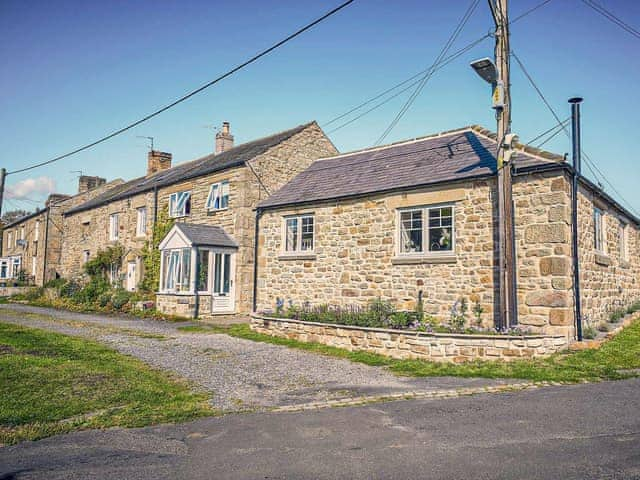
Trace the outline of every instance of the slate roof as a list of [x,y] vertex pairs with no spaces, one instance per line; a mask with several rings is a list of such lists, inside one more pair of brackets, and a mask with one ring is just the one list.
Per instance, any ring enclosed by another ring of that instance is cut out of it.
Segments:
[[238,245],[234,239],[226,233],[222,227],[218,226],[183,223],[175,223],[175,225],[189,240],[193,246],[201,246],[224,247],[238,248]]
[[153,190],[154,188],[168,186],[188,179],[194,178],[241,165],[300,132],[316,122],[311,122],[285,131],[242,144],[218,154],[211,154],[192,161],[187,162],[157,173],[148,177],[139,177],[119,185],[88,201],[66,211],[65,215],[76,213],[94,208],[110,202]]
[[[307,203],[417,187],[446,182],[456,181],[495,174],[497,162],[495,158],[496,142],[490,133],[477,127],[466,127],[462,129],[437,135],[389,145],[384,147],[373,148],[321,159],[315,162],[278,191],[260,203],[258,208],[265,208]],[[518,167],[537,165],[556,164],[564,158],[537,150],[535,156],[519,149],[515,160]]]

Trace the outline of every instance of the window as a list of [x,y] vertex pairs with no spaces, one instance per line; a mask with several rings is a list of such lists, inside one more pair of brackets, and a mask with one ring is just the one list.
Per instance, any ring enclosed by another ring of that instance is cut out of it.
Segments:
[[146,226],[147,222],[146,207],[141,207],[137,209],[136,236],[140,237],[146,235]]
[[118,215],[119,214],[115,213],[110,215],[109,230],[109,240],[112,241],[117,241],[119,237],[119,222]]
[[183,192],[177,192],[170,195],[169,206],[169,211],[172,218],[187,216],[190,214],[190,210],[191,204],[190,197],[191,193],[188,191]]
[[12,261],[12,265],[11,276],[16,279],[19,275],[21,264],[21,257],[13,257]]
[[20,233],[20,239],[23,240],[25,239],[25,227],[23,226],[21,226]]
[[0,279],[6,279],[8,275],[8,260],[0,260]]
[[181,248],[183,249],[163,250],[163,264],[162,291],[175,292],[190,291],[191,252],[191,248]]
[[603,212],[598,208],[594,208],[594,246],[597,251],[601,252],[605,252],[604,220],[603,216]]
[[38,241],[35,241],[35,239],[32,245],[33,247],[33,255],[36,256],[37,256],[38,252]]
[[34,235],[34,241],[38,241],[39,239],[40,223],[39,219],[35,224]]
[[405,254],[449,252],[454,251],[454,207],[448,204],[447,206],[427,207],[399,211],[399,254]]
[[623,222],[620,222],[619,227],[619,252],[621,260],[628,260],[627,235],[628,230],[627,228],[627,224]]
[[222,182],[213,184],[211,185],[208,197],[206,206],[208,210],[219,210],[228,208],[229,202],[229,181],[223,181]]
[[314,217],[310,215],[290,217],[285,218],[285,252],[312,252],[314,248]]
[[84,250],[83,252],[82,261],[83,259],[83,264],[87,263],[90,259],[90,250]]
[[206,249],[198,249],[198,277],[197,290],[201,292],[208,291],[209,289],[209,267],[210,251]]
[[34,277],[36,276],[37,266],[37,257],[33,256],[32,259],[32,276]]
[[115,286],[119,285],[120,281],[120,265],[116,263],[111,263],[110,266],[109,275],[110,283]]
[[11,230],[9,233],[8,231],[7,242],[7,248],[11,248],[13,245],[13,233]]

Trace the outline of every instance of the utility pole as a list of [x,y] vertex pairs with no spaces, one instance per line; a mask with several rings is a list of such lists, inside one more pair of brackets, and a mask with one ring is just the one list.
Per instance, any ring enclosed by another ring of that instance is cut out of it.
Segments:
[[509,328],[517,323],[517,298],[516,293],[514,232],[512,188],[512,166],[509,160],[511,155],[506,153],[507,144],[511,143],[513,138],[511,134],[510,57],[508,13],[508,0],[488,0],[496,25],[495,42],[495,63],[498,75],[494,91],[494,105],[502,105],[496,108],[497,130],[498,205],[499,223],[499,297],[501,328]]

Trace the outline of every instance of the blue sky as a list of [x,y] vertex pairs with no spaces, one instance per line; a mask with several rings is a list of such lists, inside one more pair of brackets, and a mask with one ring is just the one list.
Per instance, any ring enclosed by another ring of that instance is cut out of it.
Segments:
[[[104,135],[152,111],[227,70],[337,5],[340,1],[109,1],[4,1],[0,3],[0,92],[0,123],[1,165],[10,171],[48,159]],[[52,188],[70,194],[76,190],[76,170],[113,179],[143,175],[146,167],[146,142],[137,135],[154,136],[156,148],[173,153],[175,163],[189,160],[212,152],[215,126],[230,120],[237,144],[315,119],[322,124],[372,96],[431,65],[470,2],[358,0],[348,8],[249,67],[168,112],[108,142],[61,162],[7,178],[9,192],[40,202]],[[621,194],[640,212],[639,174],[636,143],[640,90],[640,41],[598,15],[579,0],[554,0],[512,26],[512,46],[561,118],[569,117],[568,97],[583,95],[583,147]],[[493,55],[493,41],[489,39],[436,73],[386,141],[391,142],[476,123],[495,130],[489,89],[467,65],[472,59]],[[513,129],[525,142],[554,125],[554,120],[512,61]],[[373,145],[407,98],[409,92],[330,136],[341,152]],[[486,2],[482,1],[451,51],[479,38],[493,26]],[[609,0],[605,6],[634,27],[640,28],[640,2],[633,0]],[[511,18],[538,4],[540,0],[515,0],[509,3]],[[544,147],[561,154],[572,150],[569,141],[562,134]],[[33,208],[31,201],[13,198],[2,209]],[[605,184],[607,192],[619,196]]]

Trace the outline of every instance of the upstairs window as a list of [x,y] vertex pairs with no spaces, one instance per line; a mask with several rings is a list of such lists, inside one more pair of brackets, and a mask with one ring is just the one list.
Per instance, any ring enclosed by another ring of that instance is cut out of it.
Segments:
[[220,210],[228,208],[229,202],[229,181],[222,181],[222,182],[213,184],[211,185],[206,204],[207,210]]
[[9,248],[13,247],[13,233],[11,230],[7,235],[7,248]]
[[449,252],[454,251],[454,207],[450,205],[434,207],[424,207],[399,211],[399,254],[411,254]]
[[141,207],[137,209],[136,235],[137,237],[145,236],[147,231],[147,212],[146,207]]
[[117,241],[119,238],[119,220],[118,215],[119,214],[115,213],[110,215],[109,222],[109,241]]
[[620,221],[619,228],[619,252],[621,260],[628,260],[628,241],[627,237],[628,227],[626,223]]
[[21,226],[20,233],[20,239],[23,240],[25,239],[25,227],[23,226]]
[[285,252],[312,252],[314,248],[314,217],[311,215],[303,215],[301,216],[289,217],[285,218],[285,237],[284,241],[285,247]]
[[598,208],[594,208],[594,244],[595,250],[601,252],[605,253],[605,237],[604,218],[602,210]]
[[184,191],[182,192],[177,192],[170,195],[169,204],[169,209],[170,217],[174,218],[187,216],[190,215],[191,201],[190,199],[191,193],[190,191]]
[[39,239],[40,223],[39,219],[35,224],[34,235],[34,241],[38,241]]

